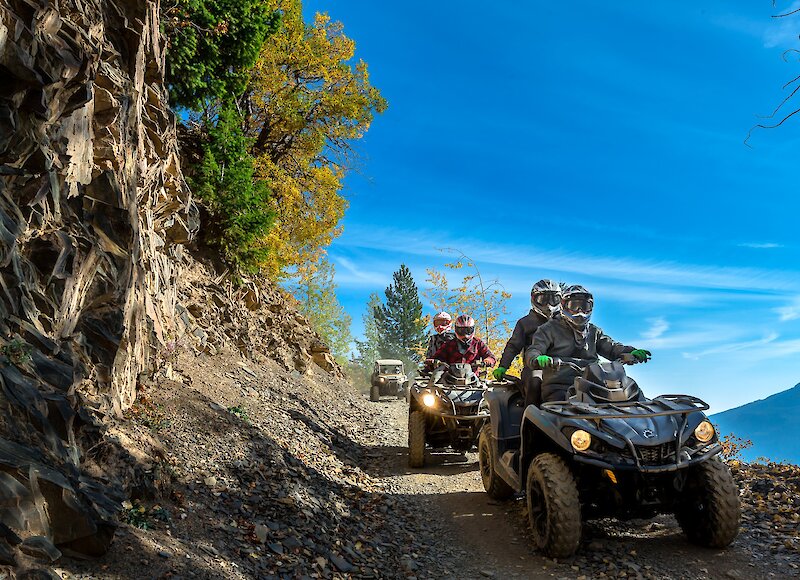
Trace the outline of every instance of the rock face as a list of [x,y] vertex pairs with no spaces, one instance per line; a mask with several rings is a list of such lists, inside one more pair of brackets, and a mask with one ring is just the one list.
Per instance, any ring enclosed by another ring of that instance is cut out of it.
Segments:
[[110,491],[81,474],[80,440],[93,421],[83,407],[119,414],[134,401],[137,375],[146,367],[151,344],[166,344],[172,334],[181,251],[196,227],[196,212],[179,168],[174,118],[167,106],[163,84],[164,56],[159,30],[158,2],[147,0],[0,0],[0,353],[0,498],[0,531],[8,526],[24,538],[42,536],[60,549],[92,555],[102,553],[113,533]]

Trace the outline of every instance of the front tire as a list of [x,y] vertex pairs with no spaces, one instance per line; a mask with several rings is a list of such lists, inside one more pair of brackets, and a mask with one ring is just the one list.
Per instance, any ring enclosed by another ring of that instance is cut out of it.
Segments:
[[413,468],[423,467],[425,459],[424,453],[425,449],[425,414],[421,411],[413,411],[409,416],[409,422],[408,426],[409,432],[409,466]]
[[735,539],[739,532],[741,510],[738,489],[729,468],[718,458],[714,458],[690,468],[682,502],[675,512],[677,521],[691,543],[717,549],[726,547]]
[[570,556],[577,550],[581,535],[581,510],[576,482],[568,466],[562,458],[552,453],[543,453],[535,457],[528,470],[526,488],[528,515],[533,538],[537,548],[550,558],[562,558]]
[[375,402],[379,401],[380,397],[380,392],[379,387],[375,386],[372,386],[370,392],[370,401]]
[[480,472],[485,490],[490,497],[496,500],[506,500],[513,496],[514,491],[498,474],[495,469],[496,459],[496,448],[492,441],[491,425],[487,423],[482,428],[479,436],[478,447]]

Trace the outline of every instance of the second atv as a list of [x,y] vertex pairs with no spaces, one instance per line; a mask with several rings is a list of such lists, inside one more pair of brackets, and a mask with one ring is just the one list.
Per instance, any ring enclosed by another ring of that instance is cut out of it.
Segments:
[[696,397],[685,395],[664,395],[648,400],[633,379],[627,376],[621,361],[589,364],[585,369],[556,359],[556,364],[572,366],[580,375],[568,392],[569,399],[525,408],[517,389],[494,389],[486,394],[492,418],[483,428],[479,439],[479,464],[485,490],[494,499],[506,499],[519,492],[526,493],[531,534],[538,549],[551,558],[567,557],[579,548],[583,520],[595,518],[649,518],[662,513],[673,513],[690,542],[712,548],[724,548],[738,535],[740,519],[739,491],[728,467],[717,456],[722,450],[716,431],[704,413],[708,405]]
[[465,363],[447,364],[443,363],[428,377],[420,376],[409,389],[409,420],[408,425],[409,467],[423,467],[425,460],[425,449],[450,447],[457,451],[464,452],[469,451],[476,442],[481,429],[488,419],[489,413],[484,397],[487,387],[486,382],[474,372],[470,364]]

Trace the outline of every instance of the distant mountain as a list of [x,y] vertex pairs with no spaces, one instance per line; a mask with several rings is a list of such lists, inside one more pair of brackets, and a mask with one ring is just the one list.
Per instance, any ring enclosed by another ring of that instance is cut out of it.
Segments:
[[719,413],[711,416],[711,421],[718,426],[721,435],[731,433],[743,439],[750,439],[754,445],[742,453],[741,458],[749,462],[763,456],[774,461],[785,461],[800,465],[800,399],[800,383],[794,387],[761,400]]

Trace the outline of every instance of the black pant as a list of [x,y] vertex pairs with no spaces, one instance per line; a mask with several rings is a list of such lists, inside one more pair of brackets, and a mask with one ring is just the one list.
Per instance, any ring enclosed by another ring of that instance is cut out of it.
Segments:
[[541,388],[542,402],[561,401],[567,400],[567,391],[571,385],[554,383],[549,383],[547,384],[543,384]]
[[522,371],[519,386],[522,395],[523,395],[526,407],[532,404],[538,407],[542,403],[541,393],[542,378],[533,376],[533,371],[526,367]]

